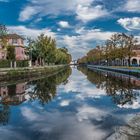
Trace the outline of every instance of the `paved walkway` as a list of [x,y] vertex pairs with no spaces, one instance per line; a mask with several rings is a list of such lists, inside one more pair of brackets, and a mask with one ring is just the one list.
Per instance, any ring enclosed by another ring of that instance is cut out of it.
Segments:
[[90,69],[96,69],[94,68],[99,69],[101,69],[109,71],[121,72],[122,73],[135,75],[140,76],[140,70],[136,69],[120,68],[113,68],[109,66],[105,66],[93,65],[88,65],[86,66]]

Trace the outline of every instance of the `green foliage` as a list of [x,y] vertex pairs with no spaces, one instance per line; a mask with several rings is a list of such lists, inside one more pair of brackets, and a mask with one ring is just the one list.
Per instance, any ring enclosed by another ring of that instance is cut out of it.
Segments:
[[15,61],[16,57],[15,59],[15,46],[7,46],[7,59],[13,61]]
[[29,65],[29,64],[28,60],[19,60],[21,61],[16,61],[17,65],[17,67],[28,67]]
[[1,60],[0,63],[0,68],[9,68],[10,66],[10,61],[8,60]]
[[51,64],[66,64],[71,62],[71,55],[69,54],[67,49],[65,48],[61,48],[57,49],[56,47],[56,43],[55,39],[53,39],[50,37],[46,36],[43,34],[42,34],[35,40],[28,39],[29,48],[30,52],[30,55],[33,62],[35,62],[37,59],[42,66],[44,63]]
[[71,56],[72,55],[68,54],[68,50],[65,48],[60,48],[56,50],[56,62],[54,63],[59,64],[67,64],[71,62]]
[[7,29],[5,25],[1,24],[0,25],[0,36],[3,36],[7,34]]
[[118,59],[122,61],[123,59],[128,58],[128,62],[130,66],[130,61],[131,57],[135,56],[135,53],[133,51],[136,45],[137,41],[132,35],[127,35],[123,33],[119,34],[119,33],[112,35],[110,39],[106,41],[104,46],[103,47],[99,46],[91,50],[87,53],[87,55],[80,59],[79,58],[79,63],[89,63],[100,64],[102,60],[103,61],[107,61],[108,65],[112,65],[112,62]]

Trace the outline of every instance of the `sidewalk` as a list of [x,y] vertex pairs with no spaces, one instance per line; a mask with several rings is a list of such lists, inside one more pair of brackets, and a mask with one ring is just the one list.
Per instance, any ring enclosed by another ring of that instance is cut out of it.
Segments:
[[131,75],[140,76],[140,70],[136,69],[129,69],[125,67],[126,68],[116,68],[108,66],[104,66],[94,65],[88,65],[86,66],[90,69],[101,69],[105,70],[110,71],[118,72]]

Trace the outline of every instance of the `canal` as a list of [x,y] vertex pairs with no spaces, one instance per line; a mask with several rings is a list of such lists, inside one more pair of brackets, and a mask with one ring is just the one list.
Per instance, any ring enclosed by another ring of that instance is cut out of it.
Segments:
[[6,82],[4,83],[0,83],[0,140],[70,140],[126,140],[130,139],[135,140],[140,140],[140,119],[139,115],[140,109],[140,79],[121,74],[95,70],[93,71],[80,67],[72,67],[74,68],[69,68],[55,75],[41,79],[32,80],[28,81],[24,80],[18,81],[11,83]]

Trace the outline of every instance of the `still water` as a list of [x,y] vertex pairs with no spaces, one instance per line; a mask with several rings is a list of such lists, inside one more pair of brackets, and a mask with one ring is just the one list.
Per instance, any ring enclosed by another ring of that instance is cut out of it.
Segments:
[[52,76],[41,79],[26,81],[25,80],[17,82],[9,83],[11,82],[0,83],[0,140],[69,140],[140,140],[140,119],[139,115],[140,109],[140,81],[138,78],[132,77],[125,75],[103,71],[92,71],[85,68],[78,67],[80,68],[69,68],[64,71]]

